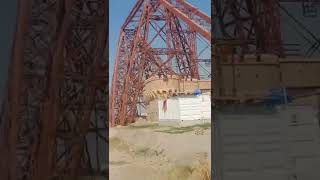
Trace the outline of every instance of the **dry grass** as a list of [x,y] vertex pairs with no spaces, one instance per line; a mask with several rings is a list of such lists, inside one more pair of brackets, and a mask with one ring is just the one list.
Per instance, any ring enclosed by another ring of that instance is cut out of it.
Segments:
[[197,164],[196,163],[194,167],[193,168],[193,172],[199,175],[201,179],[198,180],[211,180],[211,163],[209,161],[205,160],[199,160]]
[[109,138],[109,146],[110,150],[116,150],[114,149],[121,151],[129,151],[130,149],[130,147],[128,143],[121,139],[116,137],[111,137],[113,138]]
[[162,155],[164,151],[163,149],[159,150],[152,149],[148,147],[137,147],[133,150],[135,155],[139,156],[150,157],[154,156],[158,156]]
[[143,124],[135,125],[137,124],[133,125],[134,124],[128,126],[131,128],[138,129],[156,129],[160,128],[159,124],[155,123],[151,123],[147,124]]
[[180,165],[177,165],[171,168],[168,172],[168,179],[171,180],[211,180],[211,165],[209,161],[205,160],[200,160],[192,166]]
[[191,176],[193,169],[192,171],[192,167],[186,166],[176,165],[178,166],[174,166],[173,168],[169,170],[168,175],[168,180],[186,180]]
[[160,132],[172,134],[180,134],[193,131],[198,128],[199,130],[199,128],[205,130],[210,129],[211,127],[211,123],[206,123],[202,124],[199,124],[190,126],[178,127],[170,127],[169,129],[163,130],[159,130],[155,132]]

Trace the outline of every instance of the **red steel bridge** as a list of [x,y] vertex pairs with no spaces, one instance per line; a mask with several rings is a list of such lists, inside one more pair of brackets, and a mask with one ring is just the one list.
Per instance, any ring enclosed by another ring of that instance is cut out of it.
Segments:
[[[206,61],[211,61],[211,19],[212,18],[184,0],[138,0],[120,30],[120,34],[115,62],[109,106],[109,123],[111,126],[120,125],[126,125],[132,122],[137,115],[138,108],[138,104],[143,102],[142,95],[145,80],[154,75],[165,77],[171,75],[176,75],[182,78],[193,78],[198,79],[202,78],[200,64]],[[205,58],[201,54],[206,54],[209,56]],[[205,50],[210,53],[204,53]]]

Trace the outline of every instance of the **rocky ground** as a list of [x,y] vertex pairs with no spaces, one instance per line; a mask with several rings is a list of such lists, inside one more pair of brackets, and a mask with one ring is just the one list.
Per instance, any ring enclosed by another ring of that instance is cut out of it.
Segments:
[[202,180],[206,173],[210,173],[208,169],[211,159],[211,131],[210,124],[206,124],[197,126],[185,127],[160,127],[157,123],[140,122],[128,127],[117,127],[109,129],[109,147],[110,151],[109,158],[109,174],[110,180],[124,180],[128,179],[133,180]]

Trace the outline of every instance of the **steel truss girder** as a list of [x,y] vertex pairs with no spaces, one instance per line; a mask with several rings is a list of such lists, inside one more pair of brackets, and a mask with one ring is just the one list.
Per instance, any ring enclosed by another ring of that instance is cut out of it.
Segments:
[[[132,122],[137,115],[137,108],[138,100],[142,98],[142,93],[144,84],[144,80],[151,76],[156,75],[162,76],[175,75],[186,78],[195,78],[200,79],[199,74],[197,58],[197,37],[202,36],[210,45],[211,35],[210,31],[211,25],[211,18],[184,1],[178,0],[169,1],[165,0],[139,0],[136,4],[122,27],[120,33],[112,83],[110,102],[109,106],[110,110],[109,122],[111,126],[120,125],[125,125]],[[160,41],[163,43],[161,47],[157,47]],[[174,63],[177,67],[173,68]]]
[[[19,12],[16,35],[13,50],[8,87],[8,95],[2,110],[0,125],[0,151],[5,158],[0,163],[0,175],[2,179],[21,180],[46,180],[66,176],[72,179],[82,175],[103,175],[102,165],[107,163],[106,153],[97,152],[102,150],[107,151],[107,118],[108,70],[106,58],[107,26],[106,0],[89,0],[79,1],[71,0],[27,1],[21,0],[19,6]],[[92,157],[93,150],[99,157]]]
[[280,23],[279,0],[262,1],[254,0],[228,0],[224,1],[215,1],[213,5],[214,17],[215,26],[213,30],[216,34],[219,29],[222,39],[233,40],[238,41],[241,48],[242,54],[251,53],[269,53],[283,56],[283,52],[281,34]]

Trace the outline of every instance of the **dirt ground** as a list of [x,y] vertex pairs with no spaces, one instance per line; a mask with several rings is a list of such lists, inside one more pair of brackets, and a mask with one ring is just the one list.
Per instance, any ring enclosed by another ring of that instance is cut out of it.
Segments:
[[210,124],[205,124],[196,126],[184,127],[161,127],[156,123],[140,122],[142,121],[128,127],[117,127],[109,129],[109,147],[110,151],[109,158],[109,179],[112,180],[173,180],[202,180],[203,174],[210,173],[210,171],[205,171],[203,167],[209,167],[211,163],[211,131]]

